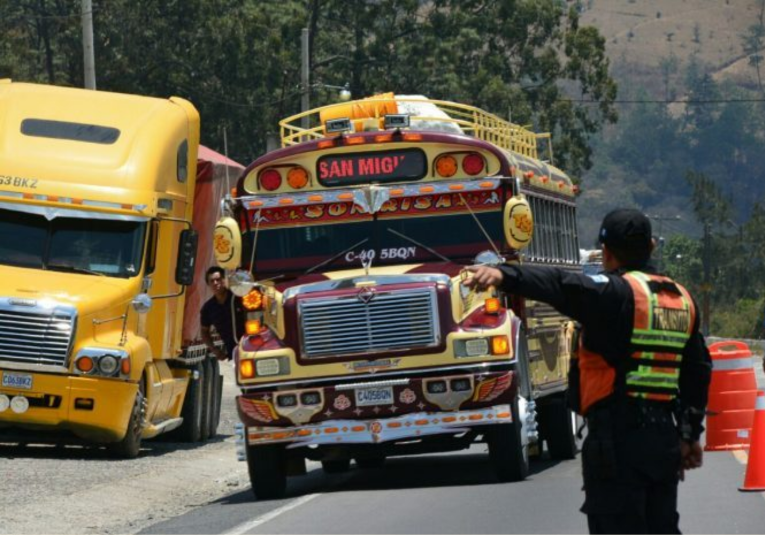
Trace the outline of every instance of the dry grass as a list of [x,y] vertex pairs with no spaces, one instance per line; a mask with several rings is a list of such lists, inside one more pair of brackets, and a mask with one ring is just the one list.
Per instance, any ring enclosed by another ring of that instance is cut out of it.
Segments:
[[748,64],[742,48],[743,38],[750,26],[758,22],[760,11],[757,0],[583,0],[586,9],[582,15],[581,23],[597,27],[606,39],[607,52],[617,75],[638,81],[643,78],[647,87],[656,86],[661,80],[661,61],[674,55],[679,61],[681,73],[693,55],[711,68],[717,79],[729,79],[743,86],[756,87],[756,72]]

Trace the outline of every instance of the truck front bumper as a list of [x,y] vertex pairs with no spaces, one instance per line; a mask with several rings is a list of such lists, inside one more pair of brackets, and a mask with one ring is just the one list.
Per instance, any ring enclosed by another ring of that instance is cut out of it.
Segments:
[[[40,438],[44,440],[46,433],[70,432],[82,439],[92,442],[116,442],[124,436],[138,387],[137,383],[85,377],[0,370],[0,377],[5,373],[31,376],[30,389],[18,389],[0,386],[0,394],[10,401],[17,400],[0,413],[0,428],[16,428],[40,433]],[[22,412],[17,410],[26,407]]]

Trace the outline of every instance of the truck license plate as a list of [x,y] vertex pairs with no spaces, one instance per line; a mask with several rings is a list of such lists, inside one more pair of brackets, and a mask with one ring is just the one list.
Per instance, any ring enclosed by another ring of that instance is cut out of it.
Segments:
[[27,374],[10,372],[3,372],[2,379],[2,387],[30,390],[32,388],[33,378],[31,374]]
[[378,388],[355,389],[356,405],[359,406],[384,405],[391,405],[393,402],[393,391],[392,387],[382,387]]

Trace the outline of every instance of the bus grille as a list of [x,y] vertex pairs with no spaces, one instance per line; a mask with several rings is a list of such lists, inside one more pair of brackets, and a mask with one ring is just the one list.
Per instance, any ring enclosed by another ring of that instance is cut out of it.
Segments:
[[329,298],[302,299],[299,305],[302,329],[302,353],[305,358],[339,357],[432,347],[440,343],[439,322],[435,288],[420,288],[422,289],[381,292],[370,292],[374,296],[367,303],[363,298],[369,297],[370,293],[363,290],[348,296]]
[[35,304],[27,305],[15,305],[12,299],[1,299],[0,304],[0,360],[23,364],[66,366],[76,321],[76,310],[72,307],[59,306],[52,308],[40,307]]

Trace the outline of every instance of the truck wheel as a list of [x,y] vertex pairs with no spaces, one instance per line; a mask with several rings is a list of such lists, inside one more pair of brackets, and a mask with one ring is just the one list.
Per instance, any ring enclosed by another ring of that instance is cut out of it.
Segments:
[[332,474],[345,472],[349,470],[350,466],[350,458],[346,459],[341,459],[325,460],[321,461],[324,472]]
[[516,399],[512,406],[513,423],[494,425],[488,435],[489,456],[496,475],[501,482],[521,481],[527,477],[529,470],[529,445],[522,440],[522,434],[523,430]]
[[284,445],[266,445],[264,446],[247,446],[246,453],[249,474],[252,490],[256,498],[260,500],[281,498],[285,495],[287,478],[286,471],[286,458]]
[[220,363],[214,358],[211,362],[211,381],[213,385],[213,392],[212,415],[210,433],[210,438],[213,438],[217,436],[220,419],[223,378],[220,372]]
[[144,422],[146,411],[146,401],[143,381],[141,379],[129,419],[125,436],[121,441],[107,445],[107,451],[112,457],[126,459],[132,459],[137,457],[140,451],[141,443],[141,437],[144,426]]
[[376,457],[356,458],[355,461],[356,465],[360,468],[365,469],[373,469],[380,468],[384,465],[386,460],[385,456],[374,456]]
[[567,460],[575,458],[578,448],[576,436],[576,415],[568,407],[564,398],[555,398],[546,408],[546,427],[545,434],[547,441],[547,447],[551,458],[558,460]]
[[204,371],[203,392],[203,410],[201,434],[201,440],[205,442],[211,435],[214,418],[214,387],[212,358],[208,357],[203,362]]
[[183,422],[174,435],[181,441],[186,442],[199,442],[201,438],[203,418],[203,388],[205,373],[204,367],[202,363],[198,363],[192,367],[192,375],[189,380],[188,390],[185,397],[181,414],[183,418]]

